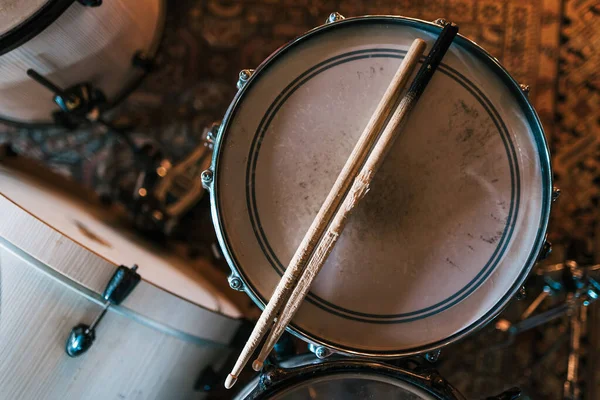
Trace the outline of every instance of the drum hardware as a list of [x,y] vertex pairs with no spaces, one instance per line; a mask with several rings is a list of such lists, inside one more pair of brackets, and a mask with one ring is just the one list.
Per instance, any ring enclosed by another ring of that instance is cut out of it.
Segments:
[[517,292],[515,296],[515,299],[518,300],[522,300],[526,298],[527,294],[525,286],[521,286],[521,287]]
[[425,353],[424,357],[428,362],[432,363],[436,363],[441,355],[441,349],[438,349],[433,351]]
[[121,191],[116,195],[117,201],[125,205],[129,218],[140,232],[154,238],[159,239],[173,235],[180,219],[202,198],[207,177],[203,170],[209,166],[212,146],[212,134],[209,133],[205,142],[194,149],[182,160],[175,164],[168,158],[154,144],[146,144],[137,152],[138,160],[136,167],[139,172],[134,186],[132,190]]
[[92,345],[95,339],[95,329],[105,315],[111,305],[119,305],[133,290],[141,280],[141,276],[135,271],[139,268],[136,264],[131,268],[121,265],[117,269],[109,281],[102,295],[103,298],[106,302],[101,312],[89,326],[82,323],[73,327],[66,342],[65,351],[70,357],[77,357],[86,352]]
[[[337,355],[327,360],[316,359],[308,354],[285,358],[276,363],[268,362],[259,376],[236,396],[235,400],[253,400],[290,397],[295,398],[359,399],[366,398],[408,398],[448,400],[460,400],[465,398],[455,389],[434,369],[419,358],[411,358],[384,363],[379,361],[368,361],[344,357]],[[511,388],[498,395],[486,398],[486,400],[515,400],[521,396],[520,388]],[[379,391],[374,387],[367,384],[358,385],[356,381],[367,382],[384,382],[391,385],[396,381],[400,389],[396,391]]]
[[[567,375],[564,385],[563,398],[569,400],[580,400],[581,394],[578,379],[578,371],[580,360],[580,340],[586,329],[587,317],[587,308],[600,297],[600,284],[597,280],[590,276],[590,272],[600,270],[600,265],[584,266],[579,265],[576,261],[569,260],[563,263],[540,267],[536,270],[537,274],[544,277],[545,284],[542,291],[523,313],[518,322],[512,323],[505,319],[498,320],[495,326],[498,331],[507,333],[508,337],[505,341],[492,347],[493,350],[511,345],[517,335],[534,328],[544,325],[551,321],[567,316],[570,329],[568,334],[569,344],[569,351]],[[565,295],[564,303],[536,315],[531,316],[547,298],[559,295],[560,293]],[[546,352],[545,357],[550,353],[557,351],[562,341]],[[559,281],[550,275],[561,272],[561,277]]]
[[97,7],[101,5],[102,5],[102,0],[77,0],[79,3],[85,6],[90,7]]
[[525,84],[519,84],[519,86],[522,92],[527,96],[529,95],[530,90],[530,86]]
[[553,202],[557,201],[560,196],[561,192],[560,188],[556,187],[558,186],[553,186],[552,196],[552,200]]
[[323,346],[319,346],[309,342],[308,347],[309,351],[313,353],[318,359],[325,359],[332,355],[333,353],[331,350]]
[[338,12],[332,12],[328,17],[326,21],[326,25],[327,24],[339,21],[345,19],[345,17]]
[[244,87],[253,74],[254,73],[254,69],[245,69],[241,71],[240,70],[238,81],[236,85],[237,89],[240,90]]

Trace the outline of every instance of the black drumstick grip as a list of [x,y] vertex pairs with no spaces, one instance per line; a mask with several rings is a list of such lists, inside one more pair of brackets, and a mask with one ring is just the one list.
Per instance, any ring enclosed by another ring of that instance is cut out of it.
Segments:
[[458,32],[458,26],[453,23],[447,23],[442,30],[440,35],[435,42],[407,92],[407,96],[411,96],[414,102],[420,97],[433,75],[447,51],[452,43]]

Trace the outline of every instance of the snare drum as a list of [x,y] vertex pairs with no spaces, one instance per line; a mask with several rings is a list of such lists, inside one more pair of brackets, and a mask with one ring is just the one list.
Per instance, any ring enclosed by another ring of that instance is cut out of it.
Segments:
[[459,400],[465,398],[434,371],[421,372],[376,362],[368,362],[352,359],[320,360],[311,355],[303,355],[288,360],[275,367],[271,366],[237,395],[236,400],[257,400],[261,399],[280,400],[299,400],[318,399],[341,400],[384,399],[413,400]]
[[[163,0],[110,1],[38,0],[18,0],[3,4],[0,16],[0,117],[19,122],[52,122],[52,112],[59,109],[53,101],[54,94],[26,75],[27,69],[33,69],[63,89],[87,82],[103,92],[110,102],[122,97],[140,77],[144,72],[134,65],[135,54],[153,55],[157,48],[164,22]],[[86,6],[82,4],[91,4],[96,6]]]
[[[549,154],[541,124],[525,93],[496,60],[470,40],[457,36],[377,175],[369,193],[352,214],[342,234],[289,329],[304,340],[337,352],[372,357],[399,357],[439,348],[478,329],[499,313],[523,283],[544,245],[552,194]],[[267,302],[414,38],[424,38],[430,47],[442,29],[439,24],[400,17],[372,16],[337,20],[313,30],[277,51],[254,71],[242,71],[238,92],[222,122],[217,139],[211,168],[202,175],[211,193],[213,218],[222,248],[232,269],[231,286],[246,291],[261,308]]]
[[[217,374],[230,353],[233,339],[241,324],[239,309],[202,276],[198,268],[211,269],[207,262],[196,262],[195,266],[137,239],[119,228],[114,218],[88,204],[75,200],[43,183],[1,166],[0,171],[0,329],[2,362],[0,366],[0,399],[163,399],[168,398],[187,399],[204,397],[202,378],[207,371]],[[82,323],[89,325],[100,313],[105,301],[100,295],[119,264],[130,267],[137,263],[142,280],[120,305],[110,307],[95,329],[95,339],[87,351],[76,358],[69,357],[65,351],[72,343],[67,339],[72,328]]]

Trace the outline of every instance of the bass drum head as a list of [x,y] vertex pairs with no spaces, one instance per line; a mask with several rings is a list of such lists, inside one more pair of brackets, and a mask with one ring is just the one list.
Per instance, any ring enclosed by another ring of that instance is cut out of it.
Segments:
[[[539,119],[517,84],[495,60],[469,40],[457,37],[380,169],[367,196],[354,211],[334,249],[314,283],[311,292],[293,320],[292,329],[304,339],[343,352],[371,356],[400,356],[435,348],[468,334],[498,313],[516,291],[535,262],[545,237],[551,198],[551,177],[548,151]],[[250,295],[262,307],[269,298],[414,39],[424,38],[430,48],[442,28],[431,23],[395,17],[369,17],[346,20],[314,30],[276,53],[260,67],[234,101],[222,125],[213,160],[215,179],[212,189],[213,215],[220,239],[234,271],[242,278]]]
[[[460,395],[449,385],[445,383],[436,389],[428,379],[399,368],[379,363],[371,363],[355,360],[344,360],[319,362],[313,359],[311,364],[310,358],[299,356],[287,362],[293,364],[292,368],[284,368],[282,374],[274,373],[274,382],[266,386],[260,384],[260,376],[238,394],[235,400],[306,400],[317,399],[340,400],[384,399],[413,400],[446,400],[457,399]],[[284,377],[279,381],[278,376]]]

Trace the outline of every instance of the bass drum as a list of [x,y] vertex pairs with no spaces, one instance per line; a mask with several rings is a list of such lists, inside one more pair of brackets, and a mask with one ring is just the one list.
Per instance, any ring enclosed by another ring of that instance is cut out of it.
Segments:
[[323,361],[316,359],[312,354],[294,358],[285,362],[275,368],[271,367],[238,394],[235,400],[308,400],[317,399],[340,400],[386,399],[409,400],[465,400],[462,396],[435,372],[421,373],[377,362],[371,362],[349,359],[343,359]]
[[[90,204],[73,199],[44,183],[11,169],[0,167],[0,335],[0,355],[0,399],[196,399],[205,397],[200,378],[208,371],[220,371],[232,348],[232,341],[241,325],[241,314],[238,308],[208,281],[200,271],[213,268],[208,262],[198,261],[193,265],[146,243],[120,229],[115,218]],[[100,295],[120,264],[130,267],[137,263],[142,280],[120,305],[110,307],[95,329],[95,339],[88,351],[74,358],[67,356],[65,346],[71,329],[82,323],[89,325],[100,313],[105,302]]]
[[[544,244],[550,209],[552,188],[549,154],[541,123],[522,89],[493,57],[468,39],[457,36],[374,179],[368,195],[353,212],[336,245],[289,328],[306,341],[344,353],[372,357],[398,357],[428,351],[455,341],[489,322],[511,300],[537,259]],[[406,18],[377,16],[345,19],[319,27],[282,48],[260,65],[248,80],[240,80],[240,89],[222,123],[215,147],[211,169],[202,174],[211,192],[213,216],[222,247],[232,269],[231,282],[243,289],[262,307],[266,304],[410,46],[415,38],[423,38],[431,46],[443,28],[438,24]]]
[[[164,24],[164,0],[140,0],[132,1],[122,0],[98,1],[90,0],[82,2],[70,0],[19,0],[3,6],[0,15],[0,118],[14,122],[52,122],[52,113],[60,108],[53,101],[54,94],[29,77],[25,71],[31,68],[64,90],[80,83],[89,83],[104,93],[110,104],[126,94],[145,72],[133,64],[136,53],[151,57],[156,52]],[[80,3],[101,4],[93,7],[85,6]]]

